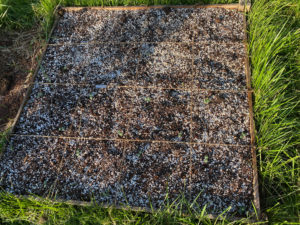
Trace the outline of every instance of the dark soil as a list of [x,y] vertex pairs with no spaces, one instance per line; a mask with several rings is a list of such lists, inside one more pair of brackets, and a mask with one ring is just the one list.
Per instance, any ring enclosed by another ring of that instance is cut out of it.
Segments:
[[193,105],[194,103],[192,119],[193,135],[193,140],[197,142],[208,143],[240,144],[246,145],[250,145],[250,132],[249,128],[250,124],[248,100],[246,92],[236,93],[232,92],[224,93],[221,92],[208,91],[204,92],[194,92],[193,99]]
[[14,118],[24,97],[26,90],[26,80],[31,71],[33,70],[36,64],[36,60],[35,58],[39,53],[40,47],[39,43],[35,41],[37,34],[37,30],[32,30],[20,32],[6,32],[0,29],[0,100],[0,131],[5,130],[9,121]]
[[148,44],[146,43],[142,45],[141,50],[139,65],[137,68],[137,84],[141,86],[147,86],[167,88],[190,88],[190,82],[192,81],[193,71],[192,60],[193,62],[193,46],[185,43],[179,43],[181,44],[173,43],[162,43]]
[[[243,43],[236,43],[228,41],[226,42],[204,42],[204,41],[200,44],[196,43],[195,48],[195,58],[194,63],[195,73],[193,78],[195,88],[202,89],[242,90],[246,89],[245,61],[246,55],[245,47]],[[208,53],[203,55],[203,52]]]
[[244,215],[247,211],[251,210],[251,201],[253,200],[252,177],[253,178],[251,149],[248,147],[240,147],[216,146],[214,147],[202,145],[193,145],[191,151],[191,178],[190,182],[191,188],[191,195],[194,199],[199,193],[201,193],[197,201],[200,207],[204,207],[205,203],[207,206],[207,210],[211,212],[221,212],[217,209],[225,209],[230,206],[234,208],[230,209],[240,215]]
[[35,193],[42,196],[46,196],[54,187],[60,167],[60,163],[63,156],[65,145],[64,141],[56,138],[39,138],[17,137],[12,137],[10,143],[7,147],[7,149],[4,153],[3,158],[7,160],[1,162],[0,169],[1,185],[8,191],[19,194]]
[[246,88],[244,35],[242,14],[235,11],[220,9],[181,9],[165,8],[136,11],[83,10],[66,12],[60,21],[48,46],[29,98],[17,123],[15,131],[0,166],[0,186],[13,193],[23,194],[30,193],[41,195],[51,193],[62,199],[81,200],[89,201],[92,197],[100,203],[119,204],[142,207],[160,207],[168,194],[169,202],[181,195],[190,201],[195,200],[195,208],[206,206],[209,213],[219,213],[231,206],[230,212],[243,215],[252,210],[253,192],[253,175],[250,135],[250,115]]
[[228,10],[220,8],[197,9],[169,8],[168,10],[164,9],[157,9],[129,11],[123,10],[92,10],[94,9],[66,12],[60,21],[54,33],[51,43],[85,43],[93,41],[108,42],[186,42],[207,40],[240,42],[245,38],[245,34],[243,30],[243,15],[234,10]]
[[164,202],[167,192],[169,201],[174,201],[180,193],[188,200],[192,201],[200,194],[195,207],[203,207],[206,203],[209,213],[220,213],[222,209],[232,206],[232,211],[242,215],[251,210],[252,191],[252,175],[251,152],[249,147],[212,146],[169,143],[107,141],[31,137],[14,136],[4,156],[5,160],[0,166],[1,186],[7,190],[19,194],[25,194],[29,192],[44,196],[50,193],[55,194],[60,198],[71,200],[90,200],[92,196],[99,202],[113,204],[128,204],[132,206],[148,207],[151,201],[153,207],[158,207]]
[[36,84],[33,89],[30,97],[22,113],[18,123],[15,128],[15,133],[18,134],[44,135],[51,136],[57,135],[68,136],[77,136],[76,129],[78,129],[80,121],[80,113],[76,109],[80,94],[80,88],[75,86],[58,85]]

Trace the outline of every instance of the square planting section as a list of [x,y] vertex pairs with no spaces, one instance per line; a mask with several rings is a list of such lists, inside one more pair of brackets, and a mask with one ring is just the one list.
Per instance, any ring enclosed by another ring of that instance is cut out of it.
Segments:
[[80,86],[61,85],[37,84],[34,85],[34,86],[31,94],[24,109],[19,118],[19,121],[15,128],[15,133],[22,135],[32,135],[55,136],[77,136],[76,131],[78,128],[80,121],[80,113],[77,109],[77,105],[80,97]]
[[190,117],[188,109],[190,99],[188,91],[169,89],[162,89],[158,90],[145,88],[139,88],[135,89],[131,88],[124,88],[119,89],[115,97],[115,104],[116,114],[112,115],[115,120],[113,130],[113,137],[117,138],[159,141],[189,141],[190,133]]
[[237,212],[240,215],[245,214],[250,208],[253,193],[252,184],[253,171],[252,170],[251,149],[248,147],[208,146],[204,145],[192,145],[190,154],[191,160],[191,169],[190,186],[191,196],[196,196],[200,193],[199,198],[196,200],[200,208],[206,205],[208,210],[213,213],[220,213],[219,209],[221,208],[225,209],[231,206],[233,211]]
[[213,143],[250,145],[250,134],[249,125],[250,121],[249,112],[248,97],[246,92],[234,93],[236,92],[222,92],[207,91],[203,92],[193,92],[193,100],[192,123],[193,133],[192,140],[199,143]]
[[90,201],[93,197],[97,202],[112,205],[128,205],[132,207],[158,208],[181,197],[194,204],[196,211],[206,206],[208,213],[217,214],[230,207],[229,213],[238,216],[244,216],[254,211],[252,201],[258,209],[256,168],[252,126],[251,91],[248,84],[249,76],[247,69],[247,52],[245,47],[244,16],[239,11],[221,8],[173,7],[142,7],[137,10],[117,8],[66,8],[55,28],[23,108],[18,117],[8,144],[2,156],[0,166],[0,186],[10,192],[17,194],[35,194],[44,196],[50,194],[64,200]]
[[55,46],[48,46],[48,47],[45,53],[44,58],[40,66],[39,72],[36,81],[46,83],[73,83],[71,84],[81,83],[85,81],[85,69],[89,67],[88,49],[87,45],[57,45]]
[[84,81],[91,84],[110,85],[134,85],[136,82],[136,66],[138,63],[138,57],[140,53],[140,44],[127,44],[123,43],[119,44],[115,43],[116,44],[93,44],[89,45],[89,53],[86,57],[90,59],[87,67],[86,67],[84,72],[86,76]]
[[137,74],[137,84],[140,86],[150,86],[166,88],[184,88],[188,86],[192,80],[193,69],[192,65],[193,53],[193,46],[188,44],[182,43],[179,44],[175,43],[153,43],[149,44],[145,43],[146,44],[141,45],[141,51],[139,65],[136,72]]
[[6,151],[2,157],[6,160],[1,160],[0,169],[0,178],[1,176],[0,185],[6,190],[18,194],[23,194],[34,193],[38,195],[45,195],[54,190],[58,175],[60,170],[60,166],[65,146],[64,140],[56,138],[26,137],[27,136],[13,136],[10,140],[10,142],[7,146]]
[[125,198],[120,200],[127,201],[131,206],[147,207],[150,203],[156,208],[162,205],[168,193],[170,203],[177,199],[179,193],[185,196],[185,198],[189,198],[189,192],[188,188],[190,173],[190,152],[188,144],[180,144],[141,142],[128,142],[124,144],[123,151],[123,161],[124,170],[121,175],[120,185],[124,192]]
[[61,198],[65,199],[86,200],[90,200],[92,195],[96,200],[107,203],[114,203],[117,196],[122,194],[120,187],[120,179],[121,175],[124,171],[123,154],[123,142],[103,141],[90,140],[76,139],[71,139],[66,141],[66,148],[63,153],[63,158],[61,162],[61,167],[56,187],[55,188],[55,193]]
[[212,89],[227,90],[225,89],[234,90],[245,90],[246,86],[246,72],[245,67],[246,51],[245,47],[243,43],[236,43],[228,41],[227,42],[207,41],[203,41],[197,44],[196,42],[194,49],[195,53],[194,68],[195,72],[193,78],[193,84],[195,89]]

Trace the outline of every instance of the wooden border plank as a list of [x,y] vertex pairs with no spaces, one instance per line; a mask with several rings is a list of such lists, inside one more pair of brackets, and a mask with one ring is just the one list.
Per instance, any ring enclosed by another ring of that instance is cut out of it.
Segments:
[[251,71],[250,67],[248,42],[247,27],[247,23],[246,14],[244,14],[243,19],[245,35],[244,42],[244,46],[246,53],[245,64],[246,80],[248,92],[248,96],[249,114],[249,119],[250,119],[249,123],[251,143],[252,147],[251,146],[252,159],[253,181],[253,202],[254,206],[256,209],[258,220],[260,219],[261,215],[259,191],[258,177],[256,152],[255,143],[255,127],[253,109],[253,100],[252,96],[253,94],[251,87]]
[[[33,87],[35,83],[34,84],[34,79],[35,79],[38,73],[42,62],[48,46],[48,43],[50,40],[51,39],[49,38],[47,42],[43,48],[42,47],[42,52],[41,56],[37,65],[34,73],[29,79],[29,86],[27,90],[24,98],[21,104],[13,123],[11,127],[10,133],[14,133],[13,132],[15,128],[16,124],[20,117],[24,107],[29,98]],[[59,20],[57,16],[55,17],[55,21],[49,35],[49,37],[51,37],[52,34]]]
[[67,11],[78,11],[86,8],[98,10],[117,10],[115,11],[122,10],[143,10],[156,9],[160,9],[168,7],[173,8],[219,8],[230,9],[234,10],[244,11],[244,6],[242,9],[240,4],[210,4],[208,5],[165,5],[145,6],[114,6],[96,7],[98,6],[92,7],[82,7],[78,6],[70,7],[64,7],[63,9]]
[[252,145],[253,145],[251,149],[252,157],[253,177],[253,202],[257,212],[258,219],[260,219],[261,215],[260,203],[259,190],[258,176],[257,163],[257,159],[255,141],[255,129],[253,113],[253,104],[252,93],[249,92],[248,95],[249,112],[250,120],[250,129],[251,141]]
[[[45,198],[33,195],[15,195],[19,198],[29,199],[27,200],[33,199],[39,201],[49,201],[54,204],[66,204],[75,206],[90,207],[97,206],[95,207],[107,208],[105,209],[110,208],[118,210],[128,210],[136,212],[143,212],[151,214],[157,212],[161,209],[157,209],[148,207],[134,207],[127,205],[108,204],[104,203],[99,203],[92,201],[69,200],[60,199],[58,198],[54,199],[50,197],[45,197]],[[245,218],[233,216],[226,217],[228,216],[223,216],[212,214],[205,214],[206,218],[213,220],[221,220],[225,218],[226,218],[227,221],[231,221],[242,220],[242,222],[247,223],[254,222],[258,221],[254,218],[254,215],[248,218]],[[183,216],[189,216],[189,214],[187,213],[182,213]]]

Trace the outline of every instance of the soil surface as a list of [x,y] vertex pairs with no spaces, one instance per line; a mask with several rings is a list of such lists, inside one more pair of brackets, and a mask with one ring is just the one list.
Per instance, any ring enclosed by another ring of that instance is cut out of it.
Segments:
[[40,43],[36,39],[38,32],[37,28],[28,31],[16,32],[9,32],[0,30],[0,101],[0,132],[6,129],[8,123],[15,117],[26,92],[28,84],[27,79],[37,64],[36,56],[40,54]]
[[101,203],[147,207],[151,205],[157,208],[162,205],[168,193],[168,200],[173,201],[181,195],[189,201],[195,200],[195,208],[207,207],[207,211],[216,215],[230,206],[230,213],[243,216],[252,211],[253,191],[253,174],[251,149],[249,103],[246,85],[245,60],[247,56],[244,46],[243,15],[237,11],[218,8],[198,9],[184,9],[165,8],[131,11],[117,11],[86,9],[65,12],[55,30],[40,67],[30,96],[21,114],[0,165],[0,186],[13,193],[22,194],[34,193],[40,195],[54,194],[61,199],[87,201],[93,198]]

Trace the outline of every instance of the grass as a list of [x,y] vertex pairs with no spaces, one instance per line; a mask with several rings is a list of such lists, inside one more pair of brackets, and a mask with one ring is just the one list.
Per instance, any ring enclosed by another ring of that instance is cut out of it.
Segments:
[[249,43],[252,67],[252,85],[255,95],[254,107],[257,136],[256,138],[258,150],[261,203],[262,207],[267,213],[270,221],[274,222],[286,220],[289,225],[293,222],[299,222],[299,207],[300,203],[299,194],[299,152],[298,152],[300,140],[299,117],[299,91],[300,57],[299,53],[300,39],[300,6],[298,0],[277,0],[273,1],[261,0],[255,3],[249,16],[250,29],[249,30]]
[[[84,224],[147,224],[151,225],[160,224],[202,224],[206,225],[219,224],[225,224],[229,223],[230,218],[224,215],[228,209],[218,216],[217,220],[210,219],[204,208],[202,210],[196,211],[191,207],[196,205],[191,205],[181,198],[178,199],[172,203],[168,203],[167,199],[164,203],[164,209],[153,210],[152,213],[139,211],[131,211],[125,208],[123,209],[105,208],[98,205],[92,204],[89,206],[74,206],[74,205],[51,201],[47,199],[43,199],[32,196],[28,198],[20,198],[8,193],[2,192],[0,195],[0,215],[6,223],[14,224],[18,223],[23,224]],[[247,219],[240,219],[231,224],[239,224],[246,223]],[[189,216],[185,216],[188,212]]]
[[[300,38],[300,6],[297,0],[256,0],[252,6],[252,11],[248,14],[249,30],[249,49],[252,71],[252,86],[254,90],[254,113],[256,128],[257,153],[261,204],[263,213],[267,215],[270,224],[299,224],[299,208],[300,204],[299,193],[299,150],[300,143],[299,116],[299,90],[300,58],[299,54]],[[218,222],[208,219],[204,210],[199,212],[191,211],[190,216],[184,216],[181,210],[176,210],[168,203],[165,210],[160,210],[152,214],[127,210],[108,209],[97,206],[76,206],[60,203],[54,203],[46,199],[38,200],[32,197],[28,199],[19,198],[3,191],[0,196],[0,221],[15,224],[24,224],[28,223],[41,224],[172,224],[203,224],[228,223],[225,218]],[[19,0],[0,0],[0,26],[4,29],[25,29],[37,23],[44,28],[44,34],[48,33],[53,21],[53,12],[57,4],[68,5],[136,5],[167,4],[222,3],[230,3],[234,1],[226,1],[166,0],[104,0],[100,1],[92,0],[37,0],[33,1]],[[244,221],[235,221],[236,225]],[[190,208],[184,201],[180,202]]]
[[2,27],[19,28],[27,28],[31,27],[34,23],[35,21],[35,17],[31,16],[34,14],[33,10],[32,5],[35,1],[27,0],[0,0],[0,28]]

